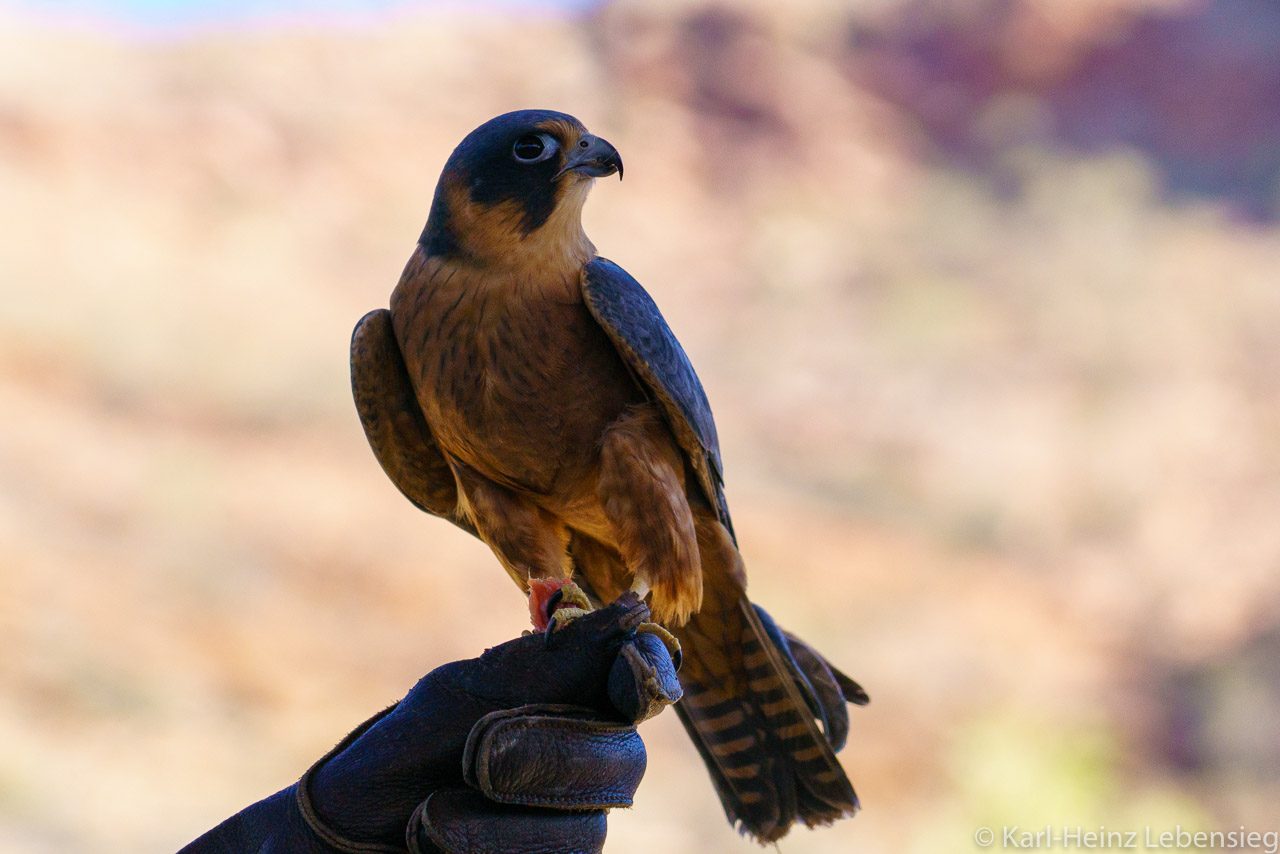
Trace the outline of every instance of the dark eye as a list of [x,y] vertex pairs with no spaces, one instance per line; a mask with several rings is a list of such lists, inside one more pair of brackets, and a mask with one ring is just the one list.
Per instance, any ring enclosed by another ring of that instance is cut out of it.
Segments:
[[547,134],[528,134],[519,138],[515,143],[512,150],[514,158],[519,162],[528,163],[539,162],[545,160],[555,153],[558,144],[554,138]]

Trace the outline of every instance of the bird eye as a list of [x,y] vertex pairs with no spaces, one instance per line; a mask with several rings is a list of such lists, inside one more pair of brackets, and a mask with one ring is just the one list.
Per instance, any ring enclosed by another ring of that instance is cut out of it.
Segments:
[[523,163],[533,163],[545,160],[554,154],[557,148],[557,143],[555,139],[547,134],[527,134],[516,141],[513,147],[513,155],[516,160]]

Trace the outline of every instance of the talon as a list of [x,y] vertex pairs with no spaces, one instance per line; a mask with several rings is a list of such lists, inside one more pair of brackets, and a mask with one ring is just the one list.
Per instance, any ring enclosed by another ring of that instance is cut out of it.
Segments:
[[639,633],[644,633],[653,635],[659,639],[667,649],[671,657],[676,673],[680,670],[683,659],[681,644],[676,637],[659,624],[652,622],[643,622],[635,629]]
[[590,600],[585,593],[576,583],[569,581],[558,591],[561,596],[560,602],[562,607],[571,605],[585,612],[590,612],[594,609]]
[[544,609],[545,616],[550,624],[556,609],[562,600],[564,595],[562,587],[553,593],[548,599]]
[[549,617],[545,634],[547,647],[551,645],[551,637],[569,625],[573,621],[591,612],[585,609],[562,606]]
[[573,621],[589,613],[589,610],[579,608],[562,606],[553,614],[548,623],[547,634],[551,634],[564,628]]
[[[578,585],[566,579],[531,579],[529,604],[532,623],[536,631],[549,631],[555,613],[571,608],[583,613],[594,610],[590,600]],[[568,621],[561,620],[562,624]]]

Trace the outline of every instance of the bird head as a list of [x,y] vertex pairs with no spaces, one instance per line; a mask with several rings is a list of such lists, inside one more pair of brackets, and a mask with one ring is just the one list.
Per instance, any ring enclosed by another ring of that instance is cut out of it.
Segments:
[[594,251],[581,228],[581,211],[593,179],[622,173],[622,161],[616,149],[607,141],[589,133],[578,119],[563,113],[541,110],[523,110],[498,116],[469,133],[448,158],[437,186],[428,222],[420,241],[429,256],[440,256],[487,265],[528,262],[530,255],[563,253],[591,255]]

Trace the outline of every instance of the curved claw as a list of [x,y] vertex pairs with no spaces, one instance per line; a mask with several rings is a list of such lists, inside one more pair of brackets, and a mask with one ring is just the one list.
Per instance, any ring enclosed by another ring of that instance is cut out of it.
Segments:
[[592,612],[591,610],[568,606],[562,604],[549,619],[545,635],[545,642],[547,646],[551,646],[553,636],[559,631],[563,629],[575,620]]
[[676,672],[680,670],[683,658],[681,644],[671,633],[659,624],[652,622],[643,622],[635,629],[639,633],[647,633],[655,636],[663,643],[671,657],[674,668]]
[[545,632],[549,636],[554,632],[565,627],[571,621],[594,610],[591,601],[578,585],[569,580],[553,580],[549,582],[535,579],[531,584],[530,601],[530,610],[535,630]]

